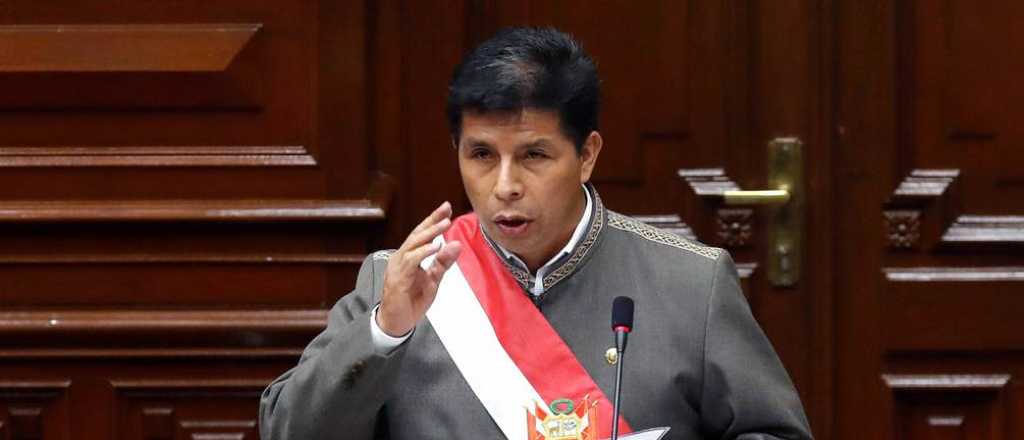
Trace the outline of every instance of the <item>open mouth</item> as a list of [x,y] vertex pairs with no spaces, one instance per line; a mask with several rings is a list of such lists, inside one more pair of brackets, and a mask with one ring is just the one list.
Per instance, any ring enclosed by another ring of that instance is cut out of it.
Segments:
[[514,228],[526,224],[526,220],[520,219],[512,219],[510,220],[501,220],[497,221],[498,224],[504,227]]
[[496,219],[495,223],[503,234],[510,236],[514,236],[524,234],[531,221],[521,218],[506,218],[497,220]]

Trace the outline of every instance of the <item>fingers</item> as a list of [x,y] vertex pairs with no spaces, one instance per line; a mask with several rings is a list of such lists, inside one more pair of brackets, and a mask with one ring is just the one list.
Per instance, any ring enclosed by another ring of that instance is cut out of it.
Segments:
[[411,234],[403,245],[406,249],[414,249],[433,241],[438,236],[442,234],[450,228],[452,220],[445,218],[433,225],[418,232]]
[[414,228],[410,235],[412,235],[440,221],[445,218],[450,218],[452,211],[451,204],[447,201],[445,201]]
[[446,244],[443,248],[438,251],[433,264],[430,267],[427,273],[435,282],[439,282],[447,270],[454,264],[461,252],[462,248],[462,244],[457,241],[453,241]]
[[441,244],[436,242],[431,242],[422,245],[410,251],[406,252],[403,257],[404,269],[408,270],[419,269],[421,261],[422,261],[429,256],[438,252],[441,248]]
[[413,230],[399,249],[401,251],[407,251],[417,248],[430,241],[446,231],[450,227],[451,223],[450,216],[452,211],[449,203],[445,202],[440,206],[419,225]]

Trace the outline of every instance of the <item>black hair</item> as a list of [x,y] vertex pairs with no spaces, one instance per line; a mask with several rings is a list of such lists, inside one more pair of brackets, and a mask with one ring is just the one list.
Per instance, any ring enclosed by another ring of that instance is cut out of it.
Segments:
[[574,38],[553,28],[509,28],[501,31],[469,52],[455,70],[449,86],[447,110],[452,141],[457,145],[461,135],[463,112],[468,111],[486,113],[490,112],[515,113],[528,109],[556,111],[559,116],[561,130],[573,141],[578,153],[591,132],[597,130],[600,101],[600,84],[595,63]]

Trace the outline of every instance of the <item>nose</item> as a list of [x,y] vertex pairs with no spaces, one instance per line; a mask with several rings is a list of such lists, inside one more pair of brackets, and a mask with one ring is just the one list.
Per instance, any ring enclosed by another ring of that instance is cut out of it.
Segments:
[[501,164],[495,190],[496,197],[500,200],[508,202],[517,200],[522,198],[524,189],[517,166],[510,160],[503,160]]

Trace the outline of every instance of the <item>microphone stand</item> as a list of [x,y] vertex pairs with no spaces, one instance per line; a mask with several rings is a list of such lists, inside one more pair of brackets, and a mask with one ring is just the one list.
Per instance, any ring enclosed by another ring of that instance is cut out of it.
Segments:
[[621,392],[621,386],[624,358],[624,350],[620,349],[617,352],[616,375],[614,395],[612,433],[611,440],[618,440],[620,406]]

